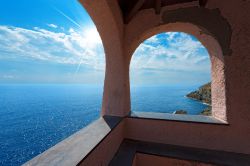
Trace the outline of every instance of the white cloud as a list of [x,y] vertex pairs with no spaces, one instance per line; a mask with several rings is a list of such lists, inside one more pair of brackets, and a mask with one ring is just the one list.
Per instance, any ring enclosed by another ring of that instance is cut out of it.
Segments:
[[184,33],[172,32],[168,33],[156,35],[143,42],[137,49],[134,54],[132,58],[130,69],[131,69],[131,83],[134,84],[192,84],[202,83],[206,82],[210,80],[210,63],[209,56],[204,47],[201,43],[189,35]]
[[58,28],[58,26],[54,24],[47,24],[49,27],[54,28]]
[[204,46],[198,41],[193,39],[190,35],[184,33],[170,32],[172,33],[167,33],[159,38],[157,38],[157,35],[150,38],[144,42],[138,47],[133,56],[131,63],[131,69],[141,70],[145,69],[164,70],[169,70],[192,71],[200,71],[202,72],[210,70],[209,58],[208,54],[205,50]]
[[[83,67],[96,70],[104,70],[105,62],[104,58],[105,58],[101,39],[95,27],[88,27],[83,29],[79,32],[74,29],[64,30],[61,32],[54,32],[43,28],[35,27],[32,29],[28,29],[10,26],[0,26],[0,58],[8,59],[9,58],[21,58],[63,64],[69,64],[76,65],[76,74],[81,66],[85,66]],[[175,73],[191,72],[208,73],[210,70],[210,63],[208,55],[201,43],[184,33],[167,33],[162,36],[153,36],[141,44],[137,49],[133,56],[131,63],[131,71],[140,75],[150,75],[150,73],[159,74],[160,78],[164,76],[163,71],[173,71],[175,74],[170,74],[174,80],[174,75],[179,75]]]
[[151,37],[144,41],[146,43],[150,43],[148,44],[153,43],[158,43],[159,42],[157,38],[157,35],[155,35]]
[[93,69],[104,70],[104,52],[101,40],[97,31],[94,27],[84,29],[80,32],[76,31],[73,29],[68,30],[68,32],[55,32],[44,29],[37,27],[30,29],[8,26],[0,26],[0,58],[13,58],[13,56],[17,58],[30,58],[38,60],[47,61],[56,63],[69,64],[76,64],[76,65],[80,63],[85,66]]

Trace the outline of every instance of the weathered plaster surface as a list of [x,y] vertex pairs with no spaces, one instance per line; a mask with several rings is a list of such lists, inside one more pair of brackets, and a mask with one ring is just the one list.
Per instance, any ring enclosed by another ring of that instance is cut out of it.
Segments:
[[79,164],[81,166],[107,166],[112,159],[114,155],[119,148],[119,147],[123,140],[124,136],[124,122],[121,122],[103,141],[98,145],[90,155]]
[[102,110],[102,114],[110,115],[125,116],[129,114],[130,110],[129,67],[130,61],[134,51],[142,41],[160,32],[179,31],[185,32],[193,35],[199,39],[207,49],[211,57],[212,71],[212,96],[213,116],[229,122],[229,126],[217,126],[206,124],[199,124],[143,120],[128,119],[126,123],[126,137],[135,139],[187,146],[191,146],[237,152],[250,154],[250,89],[250,58],[249,54],[250,50],[250,2],[245,0],[209,0],[205,8],[190,7],[184,6],[175,7],[176,10],[169,11],[169,8],[163,8],[160,15],[156,15],[153,9],[143,10],[136,14],[129,24],[122,24],[122,18],[116,0],[81,0],[82,4],[87,10],[93,19],[103,41],[106,55],[106,72]]
[[106,68],[105,75],[104,90],[102,108],[102,115],[110,115],[125,116],[128,110],[130,110],[129,78],[127,65],[126,67],[123,54],[123,25],[122,18],[119,7],[117,1],[97,0],[81,0],[81,2],[90,15],[96,25],[98,31],[101,37],[103,43],[106,56]]
[[192,7],[190,8],[181,8],[176,10],[166,11],[162,14],[162,22],[165,24],[179,22],[184,22],[191,23],[198,26],[203,30],[199,31],[202,33],[207,33],[215,38],[219,43],[222,49],[223,53],[223,55],[231,55],[230,44],[232,31],[230,26],[226,19],[224,18],[220,15],[220,11],[217,7],[217,9],[209,9],[198,7]]

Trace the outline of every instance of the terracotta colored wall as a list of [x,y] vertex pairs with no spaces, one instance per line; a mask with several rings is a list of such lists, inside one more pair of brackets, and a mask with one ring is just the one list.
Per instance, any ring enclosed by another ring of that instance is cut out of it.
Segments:
[[[93,19],[101,36],[104,45],[106,56],[106,72],[102,110],[104,114],[110,115],[125,116],[130,112],[129,70],[129,65],[132,54],[138,45],[147,38],[155,34],[164,30],[185,31],[195,35],[207,47],[211,57],[213,69],[212,73],[213,81],[212,85],[213,105],[213,115],[229,122],[229,126],[178,122],[149,120],[128,119],[126,123],[126,134],[128,138],[172,144],[230,151],[250,154],[250,58],[249,54],[250,50],[250,2],[247,0],[208,0],[207,9],[214,10],[229,24],[230,28],[225,30],[216,24],[212,27],[208,24],[214,19],[203,19],[204,27],[200,26],[195,26],[201,29],[201,34],[199,35],[197,30],[193,31],[194,26],[182,26],[185,24],[173,23],[164,24],[161,15],[156,15],[152,9],[140,11],[128,25],[123,25],[120,11],[116,0],[80,0]],[[176,5],[175,10],[184,7]],[[162,14],[168,9],[162,9]],[[231,40],[227,39],[231,33]],[[218,41],[213,42],[213,38]],[[183,22],[187,25],[188,22]]]
[[[227,20],[232,30],[232,34],[230,48],[232,52],[230,55],[224,53],[223,57],[217,55],[220,51],[213,50],[215,47],[204,38],[203,34],[199,35],[197,31],[187,26],[183,27],[179,23],[158,26],[157,21],[160,17],[155,15],[153,10],[149,10],[139,13],[126,29],[127,37],[127,44],[132,43],[132,47],[128,47],[127,57],[131,54],[141,41],[159,32],[163,32],[164,29],[168,31],[179,30],[195,35],[207,48],[211,56],[212,68],[212,76],[213,82],[212,86],[213,104],[213,116],[229,121],[229,126],[211,125],[203,124],[163,121],[159,121],[132,119],[127,119],[127,137],[129,138],[162,143],[213,149],[238,152],[241,153],[250,153],[250,111],[250,57],[248,54],[250,50],[250,45],[248,44],[250,40],[250,19],[246,18],[250,15],[250,1],[240,1],[236,0],[224,1],[209,0],[207,7],[210,9],[219,9],[221,16]],[[152,18],[152,22],[147,21]],[[220,77],[225,74],[225,78]]]
[[135,158],[134,165],[132,166],[174,166],[194,166],[213,166],[210,164],[206,164],[198,162],[192,161],[182,160],[171,158],[164,157],[152,155],[143,154],[141,153],[137,153]]
[[122,17],[120,11],[117,1],[105,0],[80,0],[80,1],[88,12],[94,22],[101,37],[103,44],[105,52],[106,58],[106,66],[104,86],[104,90],[102,108],[102,115],[107,115],[126,116],[130,107],[130,99],[128,66],[124,64],[126,64],[123,54],[123,38],[124,34]]
[[80,165],[83,166],[103,166],[108,165],[111,160],[118,149],[124,137],[124,130],[123,132],[124,126],[124,122],[121,122],[103,141],[94,149]]
[[177,145],[217,150],[236,152],[250,154],[249,132],[247,134],[245,129],[244,134],[241,134],[242,130],[238,131],[234,130],[231,126],[217,125],[207,124],[191,123],[170,121],[156,120],[142,119],[128,118],[126,124],[126,138],[146,141]]

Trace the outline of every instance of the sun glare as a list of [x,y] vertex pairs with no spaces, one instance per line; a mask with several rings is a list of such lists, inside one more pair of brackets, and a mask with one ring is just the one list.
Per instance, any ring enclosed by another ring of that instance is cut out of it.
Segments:
[[87,28],[83,30],[84,36],[84,38],[89,42],[87,43],[95,45],[97,44],[101,44],[102,42],[98,32],[96,28],[94,27],[91,27]]

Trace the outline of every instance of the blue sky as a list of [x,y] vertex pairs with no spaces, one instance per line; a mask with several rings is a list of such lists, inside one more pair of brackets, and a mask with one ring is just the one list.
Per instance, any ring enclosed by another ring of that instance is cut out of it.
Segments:
[[[105,65],[104,52],[101,40],[95,27],[91,19],[85,10],[76,0],[0,0],[0,83],[74,83],[97,84],[103,84]],[[185,82],[187,84],[195,84],[204,83],[210,80],[210,64],[208,54],[203,46],[193,37],[183,33],[165,33],[152,37],[145,41],[139,46],[134,54],[131,65],[131,80],[132,84],[176,84]]]
[[209,55],[205,47],[193,36],[185,33],[179,32],[169,32],[156,35],[144,41],[136,50],[132,58],[130,69],[131,81],[132,84],[167,85],[200,85],[208,82],[211,80],[210,69],[210,60]]

